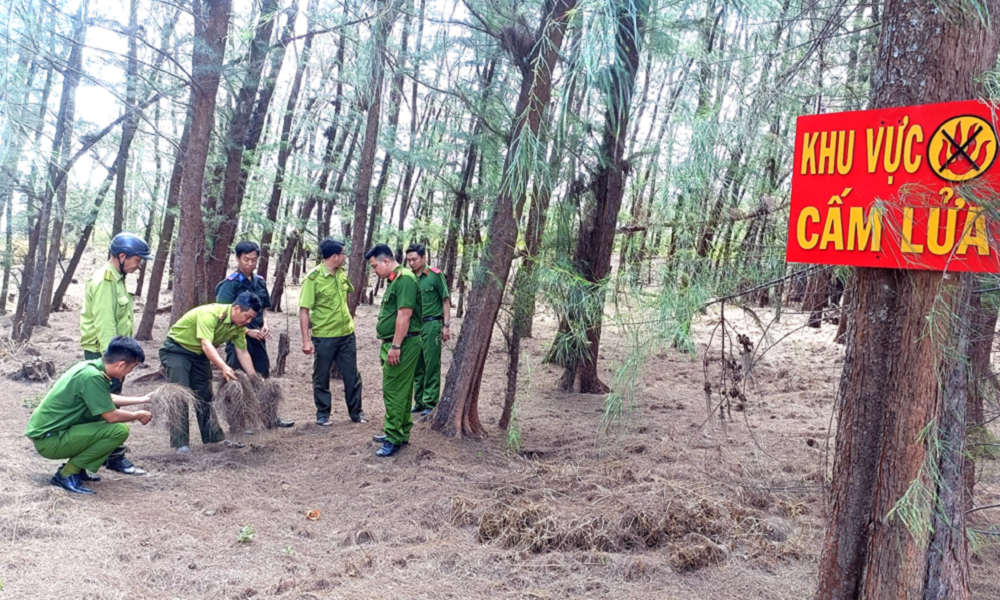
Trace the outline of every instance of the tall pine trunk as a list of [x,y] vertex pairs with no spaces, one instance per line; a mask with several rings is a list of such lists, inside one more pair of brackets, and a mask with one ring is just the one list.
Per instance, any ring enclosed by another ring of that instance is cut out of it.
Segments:
[[642,48],[644,24],[649,10],[649,2],[645,0],[630,2],[617,0],[614,10],[617,17],[614,66],[611,70],[607,98],[608,110],[606,114],[599,170],[595,177],[593,188],[595,201],[592,210],[582,221],[574,261],[577,269],[593,290],[595,308],[587,315],[585,324],[587,335],[589,356],[577,358],[575,364],[568,365],[563,377],[563,386],[585,393],[604,393],[610,389],[599,379],[597,372],[605,294],[603,284],[611,275],[611,258],[614,246],[618,215],[621,208],[629,166],[625,154],[629,129],[629,116]]
[[207,298],[205,225],[201,207],[202,188],[214,121],[216,96],[222,69],[231,0],[193,0],[195,38],[192,65],[193,82],[191,101],[193,106],[189,141],[185,154],[184,174],[179,194],[180,218],[174,261],[174,288],[171,321],[175,322],[189,310]]
[[[818,598],[825,600],[852,598],[970,598],[963,492],[968,364],[970,294],[976,279],[968,274],[858,268],[852,306],[853,326],[849,331],[840,391],[831,505],[820,565]],[[893,0],[885,6],[877,66],[873,78],[873,109],[975,98],[977,78],[995,67],[1000,39],[997,29],[952,5],[944,6],[932,0]],[[1000,15],[1000,0],[982,2],[991,20]],[[900,505],[910,510],[908,520],[891,511]],[[927,505],[915,501],[916,491],[933,498]]]
[[494,322],[499,311],[512,261],[517,237],[516,207],[522,206],[534,161],[530,148],[536,140],[552,94],[553,73],[571,13],[577,5],[577,0],[547,0],[529,55],[515,57],[521,65],[522,83],[504,165],[501,188],[493,208],[488,239],[468,303],[469,309],[458,340],[439,406],[434,415],[433,428],[447,436],[477,436],[484,433],[478,414],[480,384],[492,336]]

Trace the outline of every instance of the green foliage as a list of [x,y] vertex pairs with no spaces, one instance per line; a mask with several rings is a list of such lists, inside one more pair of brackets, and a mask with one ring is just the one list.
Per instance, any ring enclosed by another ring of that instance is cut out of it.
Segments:
[[256,536],[255,530],[251,526],[247,525],[242,527],[236,539],[237,543],[249,543],[253,542]]
[[36,409],[40,404],[44,398],[44,395],[36,395],[32,396],[26,397],[22,399],[22,407],[32,411]]

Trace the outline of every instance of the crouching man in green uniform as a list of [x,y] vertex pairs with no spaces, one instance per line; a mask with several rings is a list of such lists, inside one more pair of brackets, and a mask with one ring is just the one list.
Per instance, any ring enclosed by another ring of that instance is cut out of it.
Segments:
[[[126,276],[138,270],[144,260],[151,260],[153,256],[148,243],[134,234],[121,232],[112,239],[109,249],[109,258],[103,267],[93,273],[85,285],[85,295],[80,317],[81,343],[85,360],[100,359],[114,336],[134,336],[134,318],[133,299],[125,284]],[[105,465],[108,469],[131,475],[144,475],[146,471],[137,467],[125,457],[126,447],[116,448]],[[111,381],[111,394],[122,394],[123,380],[114,377]]]
[[417,276],[422,302],[421,353],[415,372],[415,387],[413,413],[418,413],[422,416],[429,415],[436,406],[440,397],[441,373],[441,358],[443,343],[450,339],[450,295],[444,276],[439,269],[427,265],[425,247],[421,244],[413,244],[406,250],[406,259],[410,269]]
[[375,454],[384,457],[392,456],[403,444],[408,443],[412,423],[410,408],[413,396],[414,374],[421,353],[420,334],[422,322],[422,306],[419,287],[413,272],[397,263],[389,246],[380,244],[368,250],[364,255],[379,278],[388,280],[377,321],[376,332],[377,338],[382,342],[380,355],[383,373],[383,397],[385,405],[384,434],[375,436],[374,440],[383,444]]
[[25,435],[31,439],[40,455],[53,460],[68,459],[51,479],[51,483],[73,493],[86,494],[96,493],[81,482],[99,482],[100,476],[87,474],[87,470],[95,472],[128,437],[130,429],[123,423],[137,421],[146,426],[152,418],[151,413],[142,410],[134,412],[122,411],[121,407],[149,402],[148,396],[133,398],[111,395],[111,382],[113,378],[121,380],[145,359],[144,351],[132,337],[116,337],[110,340],[102,358],[80,362],[69,369],[55,384],[35,410],[28,423]]
[[[238,361],[247,375],[256,375],[252,360],[247,350],[245,328],[261,309],[259,298],[254,293],[242,292],[232,304],[209,304],[194,308],[181,317],[170,329],[159,351],[160,361],[170,382],[190,388],[198,397],[196,415],[203,444],[223,442],[227,446],[239,446],[227,439],[210,407],[213,398],[211,365],[215,365],[227,381],[236,379],[235,371],[221,358],[216,346],[232,341]],[[183,410],[180,422],[171,424],[170,445],[182,454],[190,454],[188,413]]]

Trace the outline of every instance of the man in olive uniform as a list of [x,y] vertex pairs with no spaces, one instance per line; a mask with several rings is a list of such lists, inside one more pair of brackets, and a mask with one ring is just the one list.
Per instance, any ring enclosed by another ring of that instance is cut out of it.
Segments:
[[415,375],[414,405],[411,412],[425,416],[431,413],[438,403],[440,392],[442,346],[450,337],[450,296],[444,276],[439,269],[426,265],[426,250],[423,245],[414,243],[406,250],[406,259],[410,269],[417,277],[422,300],[421,356],[417,364]]
[[302,352],[307,355],[314,355],[313,374],[313,386],[317,426],[331,426],[332,401],[330,386],[330,369],[335,362],[343,380],[346,404],[351,420],[356,423],[368,422],[362,410],[362,381],[358,371],[354,320],[349,311],[347,301],[348,294],[354,292],[345,267],[344,243],[327,237],[319,246],[322,262],[307,273],[299,295],[300,328],[302,336]]
[[[227,382],[236,378],[234,370],[224,362],[215,346],[233,341],[238,362],[249,376],[255,374],[253,363],[247,349],[245,328],[261,310],[259,298],[254,293],[242,292],[232,304],[210,304],[197,307],[187,312],[171,327],[159,351],[160,361],[170,382],[190,388],[199,398],[195,408],[201,439],[204,444],[223,442],[226,446],[238,445],[227,440],[211,409],[213,393],[211,365],[216,365]],[[180,422],[171,424],[170,445],[182,454],[190,453],[188,415],[184,410]]]
[[381,243],[368,250],[364,255],[379,278],[388,280],[377,321],[376,336],[382,342],[380,355],[383,372],[383,397],[385,405],[384,434],[372,438],[383,444],[376,452],[376,456],[389,457],[408,441],[412,423],[410,408],[413,396],[414,374],[421,352],[420,336],[422,321],[422,303],[417,279],[413,272],[397,263],[389,246]]
[[[149,244],[134,234],[123,232],[113,237],[109,250],[109,258],[102,268],[96,271],[85,284],[85,295],[80,319],[81,343],[86,361],[101,359],[112,338],[119,336],[134,336],[134,324],[132,295],[126,290],[125,276],[138,270],[143,260],[153,259]],[[115,450],[108,458],[106,468],[131,475],[142,475],[146,473],[143,469],[135,467],[125,456],[126,448],[122,447]],[[111,380],[111,394],[121,394],[123,381],[116,378]]]
[[[215,289],[216,303],[231,304],[242,292],[249,292],[256,295],[260,299],[261,310],[246,328],[247,350],[251,357],[255,371],[263,378],[268,378],[270,365],[266,342],[272,335],[267,323],[266,310],[271,307],[271,303],[264,277],[255,273],[260,253],[260,246],[254,241],[241,241],[235,247],[238,269],[224,280],[218,283]],[[236,355],[234,343],[226,342],[226,364],[236,371],[242,368]],[[277,418],[276,422],[265,424],[269,428],[274,426],[283,427],[292,427],[295,422]]]
[[69,369],[55,384],[32,414],[24,433],[43,457],[56,460],[69,459],[57,471],[50,482],[73,493],[90,494],[96,493],[81,482],[100,482],[100,476],[87,474],[87,470],[95,472],[128,437],[130,429],[123,423],[137,421],[146,426],[153,417],[148,411],[124,412],[121,407],[149,402],[148,396],[131,398],[111,394],[111,382],[113,378],[122,379],[146,358],[140,345],[130,337],[113,337],[109,342],[102,358],[80,362]]

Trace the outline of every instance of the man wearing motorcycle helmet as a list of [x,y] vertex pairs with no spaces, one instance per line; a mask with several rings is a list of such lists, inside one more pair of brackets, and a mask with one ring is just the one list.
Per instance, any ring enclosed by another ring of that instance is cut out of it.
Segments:
[[[141,238],[131,233],[122,232],[112,238],[107,262],[89,278],[85,286],[85,296],[80,320],[81,342],[85,360],[95,360],[102,357],[112,339],[118,336],[134,336],[134,325],[132,296],[126,289],[125,276],[138,270],[143,260],[153,259],[149,244]],[[125,447],[118,447],[104,465],[109,469],[132,475],[143,475],[145,471],[136,467],[124,456]],[[123,381],[119,379],[111,379],[111,394],[121,395]]]

